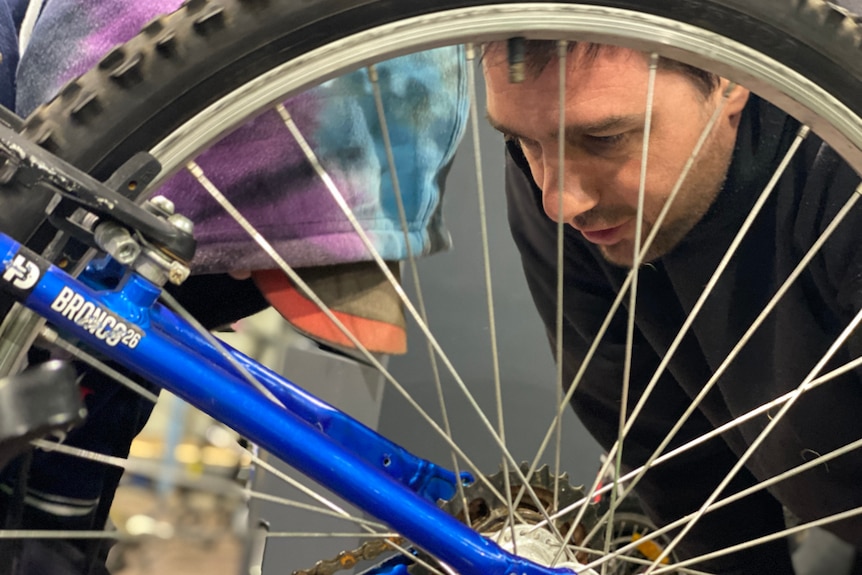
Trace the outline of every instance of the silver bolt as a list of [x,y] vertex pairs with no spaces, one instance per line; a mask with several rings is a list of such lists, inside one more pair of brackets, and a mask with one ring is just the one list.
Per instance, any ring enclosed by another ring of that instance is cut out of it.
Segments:
[[135,261],[140,254],[141,249],[139,245],[126,229],[112,222],[106,222],[97,226],[94,234],[94,238],[98,246],[117,260],[120,264],[127,265]]
[[168,222],[176,228],[180,230],[189,234],[192,234],[194,229],[194,225],[192,221],[188,218],[180,214],[174,214],[168,217]]
[[138,251],[137,249],[137,245],[133,243],[127,243],[118,248],[118,249],[115,257],[122,263],[131,263],[136,259]]
[[168,214],[174,214],[175,210],[175,206],[173,202],[164,196],[158,195],[150,199],[149,203],[155,207],[160,209]]

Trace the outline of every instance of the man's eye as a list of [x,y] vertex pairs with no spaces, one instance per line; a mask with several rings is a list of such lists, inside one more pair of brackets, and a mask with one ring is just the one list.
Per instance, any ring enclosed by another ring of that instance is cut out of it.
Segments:
[[597,146],[610,148],[622,144],[625,140],[628,134],[624,133],[606,136],[595,136],[587,135],[585,138],[589,144]]
[[522,150],[526,150],[535,151],[541,148],[538,143],[532,140],[525,138],[513,136],[507,136],[507,139],[516,143]]

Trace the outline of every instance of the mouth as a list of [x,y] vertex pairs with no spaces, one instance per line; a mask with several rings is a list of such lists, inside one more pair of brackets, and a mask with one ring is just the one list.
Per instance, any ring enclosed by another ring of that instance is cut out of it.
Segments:
[[616,226],[607,228],[590,230],[580,230],[586,240],[594,244],[608,246],[613,245],[624,239],[626,226],[627,228],[628,221]]

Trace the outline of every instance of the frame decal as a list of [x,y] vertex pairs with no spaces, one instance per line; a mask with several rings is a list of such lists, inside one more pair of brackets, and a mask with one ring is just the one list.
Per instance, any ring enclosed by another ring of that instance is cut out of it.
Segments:
[[135,349],[143,336],[143,332],[133,324],[129,324],[108,309],[86,298],[69,287],[65,286],[50,304],[51,309],[59,313],[113,348],[121,343],[130,349]]
[[10,262],[8,262],[2,275],[3,288],[18,297],[27,297],[33,290],[49,266],[48,262],[28,249],[22,246]]

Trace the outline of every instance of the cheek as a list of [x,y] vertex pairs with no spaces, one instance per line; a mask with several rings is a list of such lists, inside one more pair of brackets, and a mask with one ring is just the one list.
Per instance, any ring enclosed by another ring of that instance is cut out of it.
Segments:
[[[675,166],[671,166],[663,157],[657,157],[651,152],[646,166],[647,173],[645,185],[644,212],[646,221],[655,221],[672,189],[680,172]],[[641,174],[642,162],[641,153],[639,152],[629,157],[624,164],[620,165],[612,177],[612,185],[605,188],[606,192],[612,192],[615,198],[608,193],[604,194],[603,199],[606,203],[626,205],[633,210],[637,210],[641,181]]]
[[[613,175],[614,185],[613,187],[619,196],[623,198],[626,203],[633,206],[637,205],[641,182],[641,167],[642,165],[640,153],[630,156],[624,164],[620,165]],[[648,199],[651,193],[659,184],[662,178],[656,171],[650,168],[650,163],[647,164],[646,192]]]
[[[685,168],[693,147],[684,141],[664,140],[655,140],[650,143],[650,151],[647,163],[647,176],[646,185],[647,195],[664,199],[668,197],[676,185]],[[631,177],[636,181],[635,185],[639,187],[640,169],[640,157],[637,158]],[[686,139],[681,134],[681,140]]]

